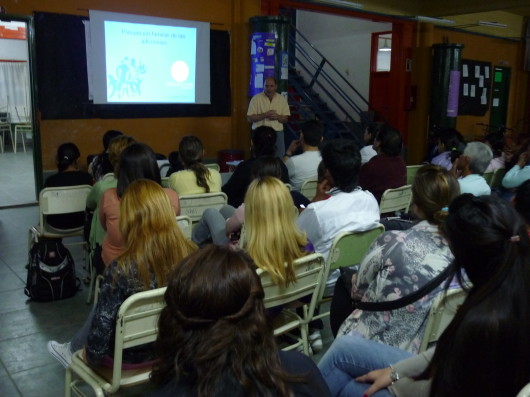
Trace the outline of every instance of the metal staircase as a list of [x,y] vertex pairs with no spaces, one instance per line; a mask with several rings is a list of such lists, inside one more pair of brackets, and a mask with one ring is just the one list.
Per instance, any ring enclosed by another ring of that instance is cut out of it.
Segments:
[[306,37],[292,25],[289,36],[289,48],[288,101],[291,108],[291,116],[285,130],[294,139],[298,139],[301,124],[306,120],[319,119],[325,125],[325,139],[331,139],[340,137],[354,139],[362,148],[362,136],[365,124],[371,121],[368,102],[347,80],[306,38]]

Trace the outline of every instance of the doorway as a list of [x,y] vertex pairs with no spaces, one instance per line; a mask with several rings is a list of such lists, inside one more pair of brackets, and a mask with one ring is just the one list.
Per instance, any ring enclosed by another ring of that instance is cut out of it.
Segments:
[[390,79],[391,65],[392,43],[392,31],[378,32],[372,33],[371,50],[369,103],[375,111],[374,121],[382,121],[389,120],[390,116]]
[[0,208],[14,207],[35,204],[37,196],[37,168],[40,168],[40,161],[36,161],[35,153],[40,153],[37,143],[38,132],[35,117],[34,61],[33,28],[33,21],[31,17],[20,16],[0,15]]

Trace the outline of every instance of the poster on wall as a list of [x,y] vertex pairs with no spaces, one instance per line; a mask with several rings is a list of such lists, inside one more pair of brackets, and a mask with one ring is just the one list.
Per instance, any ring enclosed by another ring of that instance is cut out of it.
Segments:
[[492,72],[491,63],[486,62],[462,59],[462,62],[460,95],[458,109],[458,115],[470,115],[481,116],[485,115],[489,108],[490,97],[491,93],[491,76]]
[[266,32],[258,33],[253,33],[251,37],[251,72],[249,90],[249,96],[253,96],[263,91],[264,86],[264,82],[267,77],[275,77],[275,60],[276,34],[274,33]]

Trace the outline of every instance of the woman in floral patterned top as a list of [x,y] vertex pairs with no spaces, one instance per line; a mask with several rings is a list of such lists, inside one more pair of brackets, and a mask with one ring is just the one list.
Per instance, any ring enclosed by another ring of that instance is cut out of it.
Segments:
[[[453,198],[459,195],[458,181],[446,170],[436,165],[425,165],[418,172],[412,186],[413,200],[413,211],[422,221],[406,231],[390,231],[383,234],[373,243],[361,264],[352,288],[352,299],[370,302],[381,302],[392,301],[409,295],[429,282],[449,266],[453,259],[446,240],[440,234],[438,227],[447,213],[446,208]],[[420,347],[426,321],[433,299],[444,287],[440,286],[417,301],[404,307],[389,311],[370,311],[355,309],[343,323],[339,331],[339,335],[359,336],[399,348],[412,353],[417,353]]]

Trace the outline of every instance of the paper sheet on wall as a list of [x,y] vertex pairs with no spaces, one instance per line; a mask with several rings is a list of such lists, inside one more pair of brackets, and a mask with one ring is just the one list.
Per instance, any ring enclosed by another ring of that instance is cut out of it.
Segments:
[[489,79],[489,66],[485,66],[484,74],[486,79]]
[[471,85],[470,88],[470,97],[475,97],[475,92],[476,88],[475,85]]
[[487,90],[485,87],[482,91],[481,100],[481,105],[486,105],[487,103]]
[[477,65],[475,67],[475,78],[479,78],[480,76],[480,67],[481,66]]
[[479,79],[479,87],[482,87],[480,88],[484,87],[484,76],[480,76]]
[[255,88],[263,88],[263,75],[262,73],[258,73],[255,75],[255,79],[254,82]]
[[498,107],[499,105],[499,98],[493,98],[492,103],[492,107]]
[[468,66],[467,64],[463,64],[462,75],[464,78],[468,77]]
[[466,83],[464,83],[463,86],[463,96],[469,96],[469,85]]

